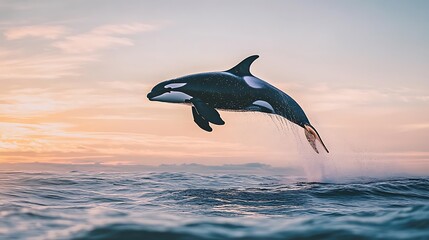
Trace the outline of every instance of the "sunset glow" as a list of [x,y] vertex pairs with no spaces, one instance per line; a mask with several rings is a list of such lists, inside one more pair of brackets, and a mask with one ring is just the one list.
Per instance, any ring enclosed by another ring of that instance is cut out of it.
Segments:
[[[372,1],[356,6],[350,1],[335,5],[336,12],[329,3],[298,1],[291,2],[274,1],[270,5],[258,0],[245,5],[240,1],[229,3],[230,9],[221,8],[222,4],[206,2],[205,7],[213,10],[206,12],[201,4],[195,12],[199,17],[197,22],[180,11],[194,4],[191,0],[173,9],[164,7],[162,2],[130,1],[119,6],[114,0],[107,6],[104,1],[63,1],[52,4],[21,1],[8,1],[0,6],[0,163],[32,162],[131,164],[173,164],[188,163],[217,164],[259,162],[280,166],[298,165],[303,157],[313,153],[307,144],[302,129],[281,126],[263,114],[220,112],[227,125],[215,128],[212,133],[203,132],[194,124],[189,107],[147,101],[146,95],[155,83],[191,73],[226,70],[247,56],[255,54],[262,56],[251,66],[254,73],[286,92],[299,102],[323,138],[332,154],[318,157],[339,161],[345,156],[377,162],[390,162],[422,171],[429,171],[429,147],[427,140],[429,133],[429,45],[429,15],[416,3],[403,6],[400,1],[387,7]],[[271,11],[262,20],[258,11]],[[247,13],[237,17],[234,8]]]

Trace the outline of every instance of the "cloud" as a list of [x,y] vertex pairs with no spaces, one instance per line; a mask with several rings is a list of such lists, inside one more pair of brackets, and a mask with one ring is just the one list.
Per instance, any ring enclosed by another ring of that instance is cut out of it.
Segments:
[[106,25],[95,28],[87,33],[80,34],[68,36],[64,39],[53,43],[53,46],[62,50],[67,53],[89,53],[108,48],[115,46],[130,46],[134,44],[131,39],[123,37],[123,35],[131,35],[143,32],[151,31],[155,29],[155,26],[149,25],[147,24],[136,23],[132,24]]
[[401,126],[401,130],[406,131],[417,131],[429,129],[429,123],[425,122],[426,123],[417,123],[409,124],[405,124]]
[[[67,91],[60,91],[63,93],[59,94],[56,92],[48,92],[50,89],[29,88],[25,89],[12,90],[12,91],[3,93],[0,99],[2,103],[0,103],[0,115],[5,116],[17,118],[26,117],[31,117],[38,116],[60,111],[63,111],[67,109],[80,106],[79,101],[72,102],[68,102],[63,100],[62,94],[68,94]],[[77,96],[77,94],[73,94],[73,96]]]
[[144,32],[155,30],[157,26],[148,24],[138,23],[130,23],[128,24],[115,24],[98,26],[87,32],[75,34],[69,34],[73,31],[65,26],[55,25],[39,25],[15,27],[7,28],[4,32],[4,36],[9,40],[15,40],[32,37],[48,39],[52,41],[45,43],[36,42],[37,46],[26,49],[27,45],[23,45],[15,50],[5,49],[0,49],[0,79],[56,79],[68,76],[74,76],[79,75],[77,70],[87,63],[96,60],[100,57],[99,52],[113,47],[134,45],[133,41],[129,36]]
[[[146,99],[145,94],[148,90],[149,86],[139,81],[104,81],[96,82],[91,85],[81,86],[80,87],[71,85],[67,82],[61,82],[61,81],[46,87],[36,85],[25,87],[18,85],[7,84],[7,88],[2,88],[0,96],[0,117],[6,117],[14,119],[24,119],[47,116],[66,113],[72,115],[67,118],[94,120],[113,120],[136,121],[157,119],[160,116],[155,113],[148,116],[143,109],[172,109],[178,107],[170,104],[151,105],[153,104],[145,104]],[[126,111],[123,109],[126,105]]]
[[15,56],[13,55],[17,53],[17,51],[12,50],[8,49],[0,48],[0,57],[4,58],[6,57]]
[[63,123],[22,123],[0,122],[0,129],[2,133],[0,137],[0,149],[3,161],[19,160],[20,161],[42,161],[69,162],[74,161],[81,162],[86,160],[97,159],[97,161],[119,161],[125,163],[137,160],[147,160],[151,158],[156,162],[160,157],[167,158],[176,158],[193,159],[206,157],[211,157],[215,158],[221,156],[221,158],[251,156],[256,152],[248,151],[247,147],[237,143],[211,141],[204,138],[181,136],[166,136],[160,137],[156,135],[139,133],[121,132],[72,131],[72,125]]
[[98,50],[105,49],[117,45],[129,46],[134,45],[130,39],[118,37],[114,37],[106,35],[88,34],[80,34],[82,35],[71,36],[62,41],[57,42],[52,45],[68,53],[89,53],[94,52]]
[[[100,108],[107,107],[112,111],[113,107],[122,109],[125,104],[128,108],[139,107],[142,103],[141,92],[113,92],[108,89],[86,88],[70,88],[58,86],[53,86],[50,88],[24,88],[12,89],[8,91],[4,91],[0,97],[0,116],[6,116],[16,118],[23,118],[41,116],[49,114],[59,113],[75,109],[81,109]],[[94,111],[88,116],[79,116],[82,118],[100,118],[98,117],[107,114],[103,112],[99,113]],[[146,116],[135,116],[130,113],[127,116],[131,119],[143,118]],[[113,113],[108,114],[108,116],[115,118]]]
[[388,94],[387,94],[375,89],[350,89],[346,88],[336,89],[331,89],[323,87],[317,88],[310,89],[311,93],[309,93],[310,96],[314,96],[318,99],[315,99],[314,104],[315,108],[319,111],[329,111],[348,108],[355,106],[372,104],[376,102],[384,101],[388,98]]
[[95,61],[95,56],[87,55],[73,55],[71,56],[67,55],[49,54],[31,55],[29,56],[22,53],[15,52],[14,54],[10,53],[2,55],[0,51],[0,79],[54,79],[69,76],[78,75],[76,70],[78,69],[88,62]]
[[152,30],[156,29],[156,27],[152,25],[139,23],[135,23],[131,24],[126,24],[106,25],[95,28],[92,32],[93,34],[104,35],[112,35],[116,34],[121,35],[127,35],[134,34],[142,32],[152,31]]
[[330,86],[325,84],[309,87],[301,85],[293,85],[288,87],[284,87],[280,84],[283,89],[290,89],[286,92],[294,92],[313,107],[314,111],[325,112],[343,109],[348,109],[353,107],[362,106],[372,107],[381,106],[391,106],[395,103],[397,108],[399,104],[420,103],[429,103],[429,96],[426,92],[419,89],[403,88],[388,88],[384,89],[376,88],[341,88]]
[[10,29],[5,30],[4,35],[8,40],[15,40],[30,37],[34,37],[48,39],[57,39],[62,36],[67,32],[67,29],[63,26],[41,25],[33,25],[31,26],[25,26],[9,28]]
[[135,82],[125,81],[127,82],[121,81],[101,81],[98,83],[101,87],[105,88],[114,89],[112,90],[132,91],[145,91],[150,90],[151,85],[147,83],[141,82]]

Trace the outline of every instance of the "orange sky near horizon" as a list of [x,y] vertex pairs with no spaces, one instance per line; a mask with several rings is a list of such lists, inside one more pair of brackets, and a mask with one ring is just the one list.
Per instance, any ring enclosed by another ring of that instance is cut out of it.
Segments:
[[[394,1],[382,6],[368,1],[349,2],[333,1],[322,5],[316,1],[296,2],[273,1],[265,4],[256,1],[246,5],[241,13],[232,10],[243,5],[240,1],[229,4],[229,9],[219,3],[186,1],[175,9],[165,9],[162,3],[135,1],[123,2],[103,1],[103,7],[95,11],[100,2],[72,1],[43,1],[39,4],[18,1],[0,5],[0,155],[0,163],[35,162],[70,163],[143,164],[149,165],[190,163],[217,164],[259,162],[279,166],[298,166],[308,158],[352,164],[357,161],[376,165],[381,162],[422,172],[429,172],[429,146],[427,142],[429,131],[429,77],[428,16],[421,9],[429,4],[417,2],[407,5]],[[315,155],[306,141],[302,128],[280,125],[264,114],[220,112],[226,125],[214,127],[213,133],[207,133],[195,126],[189,107],[148,101],[145,96],[157,82],[193,73],[226,70],[253,53],[261,56],[252,66],[252,73],[278,87],[298,101],[332,153]]]

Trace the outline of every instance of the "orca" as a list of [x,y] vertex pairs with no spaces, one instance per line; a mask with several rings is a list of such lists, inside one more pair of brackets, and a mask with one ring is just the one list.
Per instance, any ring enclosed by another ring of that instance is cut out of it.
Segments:
[[250,69],[251,64],[260,56],[254,55],[243,60],[234,67],[226,71],[193,74],[162,82],[156,85],[147,96],[150,101],[156,101],[172,103],[182,103],[191,105],[192,113],[195,123],[202,129],[211,133],[212,129],[210,123],[218,125],[224,125],[225,123],[217,110],[238,111],[252,111],[278,115],[296,124],[304,129],[306,138],[316,153],[319,153],[316,144],[316,139],[320,142],[325,150],[329,152],[315,128],[310,123],[305,113],[295,100],[281,90],[251,74]]

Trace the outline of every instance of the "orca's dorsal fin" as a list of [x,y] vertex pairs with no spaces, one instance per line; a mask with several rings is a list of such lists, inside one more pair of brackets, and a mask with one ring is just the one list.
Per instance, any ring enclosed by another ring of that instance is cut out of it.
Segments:
[[239,76],[252,76],[252,74],[250,72],[250,67],[253,62],[260,56],[257,55],[252,55],[243,60],[238,64],[234,67],[229,70],[225,71]]

